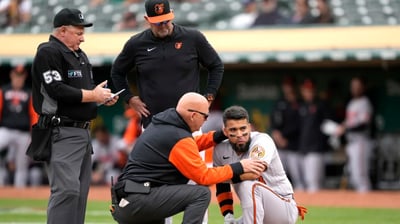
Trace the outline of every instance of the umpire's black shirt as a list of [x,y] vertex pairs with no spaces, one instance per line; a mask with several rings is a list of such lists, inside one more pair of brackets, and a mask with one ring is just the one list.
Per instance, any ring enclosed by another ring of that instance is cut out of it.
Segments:
[[60,116],[64,116],[77,121],[88,121],[97,117],[97,106],[95,102],[87,103],[82,103],[82,93],[81,89],[94,89],[93,75],[91,65],[85,53],[80,49],[77,51],[72,51],[55,37],[51,35],[48,42],[40,44],[33,62],[32,69],[32,79],[33,103],[36,113],[43,115],[52,115],[56,114]]

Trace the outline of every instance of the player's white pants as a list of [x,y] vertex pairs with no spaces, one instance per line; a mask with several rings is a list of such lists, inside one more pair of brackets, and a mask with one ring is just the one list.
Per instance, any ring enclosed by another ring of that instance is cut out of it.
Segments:
[[28,173],[29,161],[29,157],[27,157],[25,153],[30,143],[30,134],[31,133],[2,127],[0,129],[0,151],[7,147],[10,149],[7,156],[7,160],[15,162],[15,169],[14,186],[19,187],[24,187],[27,185]]
[[[7,174],[7,167],[6,169],[7,164],[5,160],[3,159],[1,159],[0,162],[0,187],[1,187],[5,186],[6,182]],[[3,150],[5,149],[0,149],[0,153]]]
[[234,185],[237,194],[241,202],[243,223],[248,224],[292,224],[296,223],[298,216],[297,205],[291,194],[285,197],[281,196],[276,193],[266,185],[258,181],[244,181]]
[[363,136],[359,136],[349,141],[346,147],[346,153],[348,157],[348,169],[350,173],[350,179],[355,189],[359,192],[366,192],[370,190],[371,186],[369,175],[369,167],[370,155],[373,147],[371,141],[367,138]]
[[306,155],[300,157],[301,159],[302,172],[304,176],[306,187],[308,192],[312,193],[317,191],[320,190],[321,186],[325,173],[325,167],[323,155],[322,153],[312,152],[311,153],[307,153]]
[[304,190],[304,184],[301,172],[301,161],[298,153],[294,151],[290,150],[286,150],[279,149],[278,152],[285,170],[289,175],[294,186],[295,190],[300,190],[300,191]]

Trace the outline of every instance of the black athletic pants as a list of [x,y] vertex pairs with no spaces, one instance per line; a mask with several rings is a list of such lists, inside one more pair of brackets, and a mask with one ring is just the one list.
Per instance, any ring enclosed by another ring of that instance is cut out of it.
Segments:
[[163,224],[166,218],[174,215],[183,211],[184,212],[183,223],[188,224],[201,224],[205,213],[209,205],[211,198],[211,192],[207,186],[183,184],[185,185],[167,185],[151,188],[150,193],[146,194],[136,193],[130,194],[121,200],[120,204],[115,206],[115,210],[112,214],[115,220],[120,224]]

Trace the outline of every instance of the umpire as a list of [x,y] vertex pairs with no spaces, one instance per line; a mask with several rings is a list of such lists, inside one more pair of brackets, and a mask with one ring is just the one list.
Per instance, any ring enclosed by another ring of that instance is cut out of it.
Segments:
[[[40,115],[38,123],[39,128],[51,130],[51,155],[46,164],[51,192],[48,204],[47,215],[47,223],[67,224],[84,224],[86,206],[91,176],[91,156],[92,152],[91,139],[89,131],[90,121],[97,116],[97,103],[104,103],[108,106],[115,104],[119,97],[111,98],[111,90],[104,88],[106,81],[96,86],[94,85],[92,69],[86,55],[79,47],[84,40],[84,28],[94,24],[86,22],[82,13],[76,9],[64,8],[54,16],[54,30],[48,41],[39,45],[32,65],[33,93],[34,110]],[[32,139],[33,143],[39,139]]]
[[[159,224],[164,223],[164,219],[184,211],[183,224],[201,224],[211,198],[211,193],[207,186],[201,185],[209,185],[233,179],[239,179],[241,174],[251,172],[259,175],[264,169],[263,161],[246,159],[236,163],[214,168],[208,168],[198,152],[212,146],[226,138],[221,131],[211,132],[193,138],[192,132],[197,131],[207,118],[209,104],[205,97],[197,93],[190,92],[183,95],[178,102],[176,108],[170,108],[154,116],[149,126],[138,138],[133,149],[130,153],[128,162],[113,189],[113,207],[112,214],[115,220],[122,224]],[[195,181],[198,185],[187,185],[189,179]]]

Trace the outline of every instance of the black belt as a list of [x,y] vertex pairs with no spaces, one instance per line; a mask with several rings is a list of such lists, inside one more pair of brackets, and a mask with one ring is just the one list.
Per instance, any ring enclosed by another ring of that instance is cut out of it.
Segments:
[[68,118],[55,116],[40,116],[38,122],[40,126],[45,127],[57,127],[55,126],[71,127],[87,129],[90,127],[90,122],[88,121],[78,121],[72,120]]
[[90,122],[86,121],[80,122],[82,121],[61,121],[59,125],[60,126],[71,127],[87,129],[90,127]]

